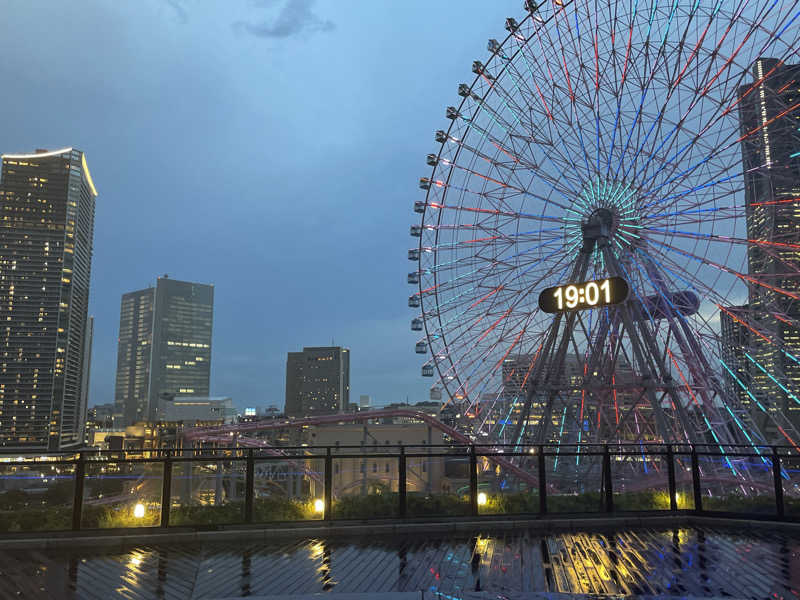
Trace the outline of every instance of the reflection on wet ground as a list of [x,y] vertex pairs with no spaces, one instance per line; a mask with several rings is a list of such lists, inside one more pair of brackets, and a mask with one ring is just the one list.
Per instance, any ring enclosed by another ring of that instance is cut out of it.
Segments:
[[470,592],[554,592],[633,595],[726,596],[753,598],[795,598],[800,594],[800,535],[767,529],[738,533],[727,529],[690,528],[673,530],[642,529],[605,533],[570,533],[543,535],[520,531],[458,535],[374,537],[360,541],[349,539],[305,539],[288,542],[225,544],[139,546],[123,553],[107,554],[88,550],[0,551],[0,598],[215,598],[293,593],[423,591],[436,592],[435,597],[457,600]]

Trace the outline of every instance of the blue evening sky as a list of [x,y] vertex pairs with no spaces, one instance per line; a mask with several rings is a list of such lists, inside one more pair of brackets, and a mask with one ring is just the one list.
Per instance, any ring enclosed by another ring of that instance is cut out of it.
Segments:
[[416,181],[429,172],[424,155],[435,150],[434,130],[446,127],[445,106],[458,103],[457,83],[472,81],[471,61],[487,58],[487,38],[505,38],[504,18],[523,16],[522,0],[317,0],[159,0],[66,2],[6,0],[0,10],[0,153],[72,146],[85,151],[98,191],[90,313],[96,317],[90,404],[113,402],[120,296],[149,285],[160,275],[216,285],[211,393],[232,396],[237,406],[283,405],[286,353],[307,346],[337,344],[351,348],[351,401],[367,393],[378,403],[425,400],[431,380],[420,377],[421,358],[414,354],[406,274],[414,265],[406,260],[413,201],[425,198]]

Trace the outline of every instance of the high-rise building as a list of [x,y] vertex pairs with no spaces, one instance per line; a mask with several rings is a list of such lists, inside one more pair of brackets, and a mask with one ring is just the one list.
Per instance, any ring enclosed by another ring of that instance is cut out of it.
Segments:
[[0,178],[0,299],[0,446],[25,450],[58,450],[75,448],[83,444],[90,354],[90,324],[88,313],[96,192],[84,154],[72,147],[55,151],[38,150],[32,154],[3,154]]
[[725,311],[720,311],[721,343],[720,349],[727,395],[732,398],[738,398],[739,402],[749,411],[755,409],[747,390],[750,386],[750,375],[749,362],[745,354],[751,346],[750,333],[744,323],[749,317],[749,305],[726,307]]
[[121,303],[117,370],[115,396],[115,414],[119,425],[129,425],[141,421],[154,422],[160,420],[159,401],[185,396],[209,396],[213,310],[213,286],[176,280],[165,276],[158,278],[156,286],[124,294]]
[[[749,285],[747,321],[770,340],[754,335],[749,336],[747,366],[750,390],[769,411],[781,411],[798,427],[800,423],[800,405],[794,398],[800,397],[800,366],[791,356],[800,356],[800,331],[795,324],[800,320],[800,303],[792,297],[800,293],[800,278],[797,273],[797,250],[791,246],[800,242],[800,204],[795,201],[800,195],[800,161],[798,157],[800,114],[789,109],[800,99],[800,65],[787,65],[770,57],[756,60],[753,70],[754,82],[740,87],[739,115],[742,135],[746,135],[742,143],[747,231],[747,239],[770,242],[770,244],[749,244],[747,250],[748,272],[757,280],[766,285]],[[766,431],[767,436],[774,437],[775,432]]]
[[349,404],[349,373],[350,369],[349,350],[341,347],[305,347],[302,352],[289,352],[287,359],[285,416],[300,417],[339,413],[347,409]]

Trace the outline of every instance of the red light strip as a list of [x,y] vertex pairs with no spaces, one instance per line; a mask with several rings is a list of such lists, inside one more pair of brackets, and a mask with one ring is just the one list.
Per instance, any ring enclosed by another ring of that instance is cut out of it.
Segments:
[[513,307],[510,307],[506,312],[485,331],[475,343],[476,346],[479,343],[501,322],[512,312]]
[[505,287],[502,283],[501,285],[497,287],[481,298],[472,304],[467,310],[469,310],[473,308],[488,298]]
[[715,303],[716,306],[722,311],[729,315],[736,322],[746,327],[751,331],[769,343],[774,345],[774,342],[769,338],[755,329],[751,326],[740,319],[734,314],[720,305]]
[[740,142],[751,135],[759,131],[772,123],[776,120],[782,117],[791,112],[800,106],[800,101],[786,110],[777,115],[771,119],[763,123],[763,124],[744,135],[739,138],[736,143]]
[[800,447],[798,447],[796,443],[792,440],[784,430],[783,428],[778,425],[777,428],[796,450],[800,451]]
[[683,374],[671,350],[667,349],[667,351],[681,378],[684,384],[692,399],[697,407],[702,409]]
[[712,20],[710,19],[705,29],[699,39],[685,65],[681,71],[673,85],[673,89],[677,88],[677,87],[689,65],[696,55],[698,49],[702,43],[706,35],[709,30]]
[[800,202],[800,198],[791,198],[789,199],[778,200],[772,201],[761,202],[755,203],[751,203],[750,206],[760,206],[773,205],[791,203],[796,202]]

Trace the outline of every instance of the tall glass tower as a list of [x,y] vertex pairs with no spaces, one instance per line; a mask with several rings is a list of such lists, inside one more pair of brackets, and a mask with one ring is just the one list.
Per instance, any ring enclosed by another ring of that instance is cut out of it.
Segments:
[[121,304],[117,369],[115,393],[115,418],[118,424],[127,425],[142,421],[154,422],[159,420],[159,400],[166,401],[183,396],[209,396],[214,287],[210,285],[180,281],[165,276],[158,278],[156,286],[124,294]]
[[82,445],[86,410],[90,342],[88,312],[96,192],[84,154],[72,147],[55,151],[38,150],[32,154],[3,154],[0,181],[0,447],[24,450],[53,450],[72,449]]
[[[758,130],[758,135],[749,136],[742,144],[748,239],[773,242],[773,245],[748,245],[748,272],[765,285],[750,286],[747,306],[738,308],[749,311],[751,322],[773,342],[767,343],[762,337],[750,335],[749,343],[754,352],[747,359],[747,375],[750,389],[769,411],[779,411],[787,415],[796,427],[800,426],[800,365],[791,357],[800,357],[800,331],[796,324],[800,319],[800,303],[785,293],[777,293],[776,288],[793,295],[800,294],[797,250],[790,246],[800,243],[800,150],[800,116],[789,109],[800,100],[800,65],[788,65],[771,58],[761,58],[754,63],[753,78],[759,85],[746,84],[740,88],[739,114],[742,134]],[[746,333],[730,331],[727,342],[723,331],[723,344],[735,346]],[[779,439],[775,431],[765,431],[768,436]]]

